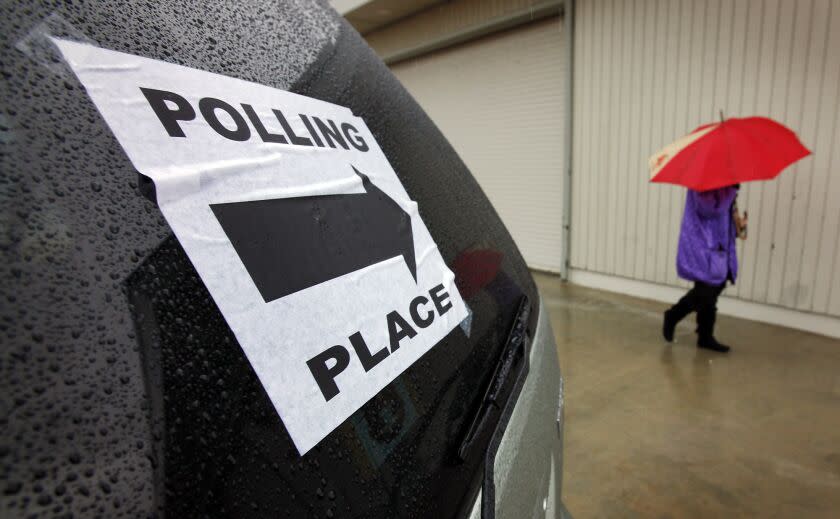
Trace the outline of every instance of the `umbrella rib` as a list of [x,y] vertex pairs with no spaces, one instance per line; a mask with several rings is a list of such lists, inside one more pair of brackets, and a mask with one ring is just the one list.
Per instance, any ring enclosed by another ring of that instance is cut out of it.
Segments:
[[723,142],[725,147],[726,157],[727,174],[729,175],[731,185],[737,184],[733,156],[734,158],[732,147],[730,141],[727,137],[728,133],[732,128],[724,122],[725,123],[721,123],[721,131],[723,134]]

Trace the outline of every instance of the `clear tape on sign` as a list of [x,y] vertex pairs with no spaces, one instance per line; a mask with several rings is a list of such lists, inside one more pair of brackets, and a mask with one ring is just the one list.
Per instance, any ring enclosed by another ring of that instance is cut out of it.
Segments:
[[73,72],[63,58],[53,39],[57,37],[62,39],[95,45],[97,43],[57,13],[53,13],[37,24],[20,39],[13,46],[28,57],[34,62],[46,68],[56,75],[63,76],[72,76]]

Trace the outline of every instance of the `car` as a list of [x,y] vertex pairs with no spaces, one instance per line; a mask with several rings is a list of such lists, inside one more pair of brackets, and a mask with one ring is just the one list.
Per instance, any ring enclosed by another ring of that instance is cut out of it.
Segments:
[[[563,391],[552,329],[529,269],[490,201],[440,131],[349,24],[323,1],[185,3],[161,1],[7,4],[2,7],[2,238],[2,468],[4,516],[109,517],[568,517],[561,500]],[[212,202],[185,207],[189,196],[218,188]],[[283,185],[298,158],[307,184]],[[260,158],[232,165],[219,159],[243,150]],[[266,181],[272,196],[247,195],[251,181]],[[145,83],[124,92],[116,84],[135,72]]]

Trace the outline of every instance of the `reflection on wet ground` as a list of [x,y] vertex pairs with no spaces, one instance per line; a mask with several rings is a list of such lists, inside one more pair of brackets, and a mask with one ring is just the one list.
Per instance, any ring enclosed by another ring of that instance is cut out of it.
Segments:
[[734,347],[733,354],[723,355],[696,349],[693,316],[678,326],[675,344],[667,345],[660,336],[662,304],[561,283],[557,277],[534,274],[550,313],[566,387],[565,446],[563,500],[576,518],[603,517],[838,517],[840,506],[840,341],[799,331],[719,315],[717,330],[720,339]]

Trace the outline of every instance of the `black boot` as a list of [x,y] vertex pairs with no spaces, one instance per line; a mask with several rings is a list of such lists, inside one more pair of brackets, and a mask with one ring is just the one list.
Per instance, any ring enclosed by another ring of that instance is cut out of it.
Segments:
[[693,288],[674,305],[663,313],[663,325],[662,332],[664,339],[668,342],[673,342],[675,330],[678,323],[685,317],[694,310],[696,302],[697,291]]
[[708,307],[699,309],[697,313],[698,336],[697,345],[698,347],[722,353],[726,353],[730,351],[730,347],[720,343],[714,338],[714,327],[716,319],[716,308],[714,304]]
[[708,349],[716,352],[725,353],[729,352],[731,348],[727,345],[722,344],[717,341],[713,336],[703,337],[702,336],[698,338],[697,346],[700,348]]
[[673,309],[666,310],[663,315],[663,325],[662,332],[664,339],[668,342],[673,342],[674,335],[676,326],[680,320],[674,315]]

